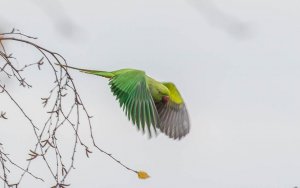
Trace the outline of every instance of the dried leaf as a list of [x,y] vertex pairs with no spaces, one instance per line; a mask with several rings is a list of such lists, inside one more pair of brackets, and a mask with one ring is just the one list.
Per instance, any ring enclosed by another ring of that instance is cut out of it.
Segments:
[[147,179],[151,177],[146,173],[148,172],[142,171],[138,171],[137,174],[138,174],[138,178],[141,179]]

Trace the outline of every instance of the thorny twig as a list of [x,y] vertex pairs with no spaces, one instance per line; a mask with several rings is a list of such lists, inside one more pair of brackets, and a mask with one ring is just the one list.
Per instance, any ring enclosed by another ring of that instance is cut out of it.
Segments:
[[[82,101],[80,96],[76,88],[73,80],[65,67],[54,65],[57,63],[61,65],[66,65],[67,63],[63,56],[40,46],[35,43],[30,41],[37,38],[31,37],[16,30],[11,31],[13,32],[0,34],[0,63],[0,73],[4,73],[8,78],[16,80],[23,88],[31,88],[31,85],[25,79],[22,73],[32,66],[37,66],[40,71],[41,67],[47,65],[51,67],[52,73],[54,80],[54,84],[47,97],[41,97],[43,107],[47,109],[48,117],[42,126],[35,123],[35,122],[22,106],[20,102],[16,100],[11,92],[0,81],[0,94],[6,94],[10,100],[19,110],[31,126],[36,139],[36,143],[33,149],[30,149],[28,161],[26,168],[22,168],[11,160],[5,153],[0,150],[0,164],[2,171],[2,176],[0,173],[0,178],[4,183],[5,187],[18,187],[27,173],[38,180],[44,180],[36,176],[29,172],[32,162],[39,158],[43,160],[46,167],[55,182],[54,188],[62,188],[67,187],[71,184],[65,183],[67,177],[74,168],[74,164],[77,150],[79,146],[83,147],[87,157],[92,153],[91,149],[86,143],[82,141],[79,130],[81,124],[82,116],[86,119],[90,132],[90,138],[92,142],[92,147],[105,154],[128,170],[137,173],[137,171],[130,168],[125,165],[109,153],[100,148],[96,143],[93,135],[91,117]],[[38,62],[25,65],[20,70],[14,66],[14,59],[13,54],[9,54],[5,48],[5,44],[13,41],[29,45],[38,51],[42,56]],[[61,147],[57,140],[64,140],[57,133],[61,127],[70,126],[74,134],[73,148],[72,153],[68,156],[62,153]],[[9,169],[7,166],[7,162],[17,167],[22,170],[22,174],[17,182],[12,184],[8,181]],[[55,167],[51,166],[49,159],[54,154],[56,159],[55,163]],[[7,119],[6,112],[0,112],[0,118]],[[72,105],[67,105],[65,101],[70,98],[73,99]],[[66,160],[70,157],[70,161]],[[2,57],[3,62],[1,62]]]

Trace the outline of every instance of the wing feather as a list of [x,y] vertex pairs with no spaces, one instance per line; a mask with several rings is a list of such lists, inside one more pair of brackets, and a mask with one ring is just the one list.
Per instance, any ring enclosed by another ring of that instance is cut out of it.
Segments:
[[113,77],[112,77],[109,83],[111,86],[111,90],[116,97],[120,104],[120,106],[123,110],[128,118],[130,120],[137,126],[138,130],[142,129],[143,133],[145,132],[145,126],[147,126],[147,131],[150,137],[152,128],[156,133],[156,127],[158,127],[159,118],[157,110],[146,81],[146,76],[143,71],[135,70],[129,70]]
[[161,102],[156,103],[156,107],[158,112],[160,121],[159,126],[160,130],[170,137],[176,139],[180,139],[189,133],[190,127],[190,125],[188,113],[184,102],[179,92],[176,87],[173,83],[168,82],[166,83],[162,83],[169,89],[170,93],[170,98],[168,102],[164,104],[165,103]]

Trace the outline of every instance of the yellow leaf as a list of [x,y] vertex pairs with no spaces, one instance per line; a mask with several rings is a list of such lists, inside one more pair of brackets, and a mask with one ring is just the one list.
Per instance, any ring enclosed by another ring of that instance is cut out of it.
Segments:
[[150,177],[145,171],[138,171],[137,174],[138,174],[138,178],[141,179],[146,179]]

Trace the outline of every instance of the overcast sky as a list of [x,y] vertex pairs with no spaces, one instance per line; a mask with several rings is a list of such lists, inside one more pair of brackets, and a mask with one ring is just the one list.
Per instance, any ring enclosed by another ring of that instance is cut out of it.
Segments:
[[[130,167],[147,171],[152,177],[144,182],[140,180],[104,155],[95,151],[88,160],[83,153],[79,154],[75,169],[71,174],[68,180],[74,188],[86,187],[95,188],[103,187],[112,188],[118,187],[145,188],[159,187],[219,188],[223,187],[238,188],[292,188],[300,185],[300,61],[300,0],[280,0],[218,0],[212,1],[182,0],[141,0],[90,1],[68,0],[55,2],[47,1],[43,4],[37,0],[1,0],[0,27],[2,32],[17,28],[26,34],[38,37],[36,42],[47,48],[62,54],[72,66],[104,70],[114,70],[128,67],[145,70],[147,74],[161,81],[172,81],[178,86],[189,110],[191,122],[191,133],[180,141],[174,141],[162,134],[155,138],[149,140],[135,129],[127,119],[112,95],[105,79],[72,71],[71,73],[88,110],[94,117],[92,121],[97,143]],[[6,122],[0,119],[1,135],[1,143],[5,143],[15,158],[26,159],[30,144],[24,146],[31,134],[29,126],[18,124],[25,120],[21,118]],[[28,77],[35,85],[31,93],[19,89],[11,83],[8,87],[17,89],[16,97],[28,105],[45,96],[52,87],[42,84],[48,75],[33,72]],[[49,187],[27,178],[22,187]],[[0,102],[8,106],[0,105],[0,110],[14,111],[0,95]],[[33,107],[25,109],[37,119],[39,115]],[[17,50],[26,51],[26,45],[19,45]],[[43,170],[35,169],[39,173],[44,174]]]

